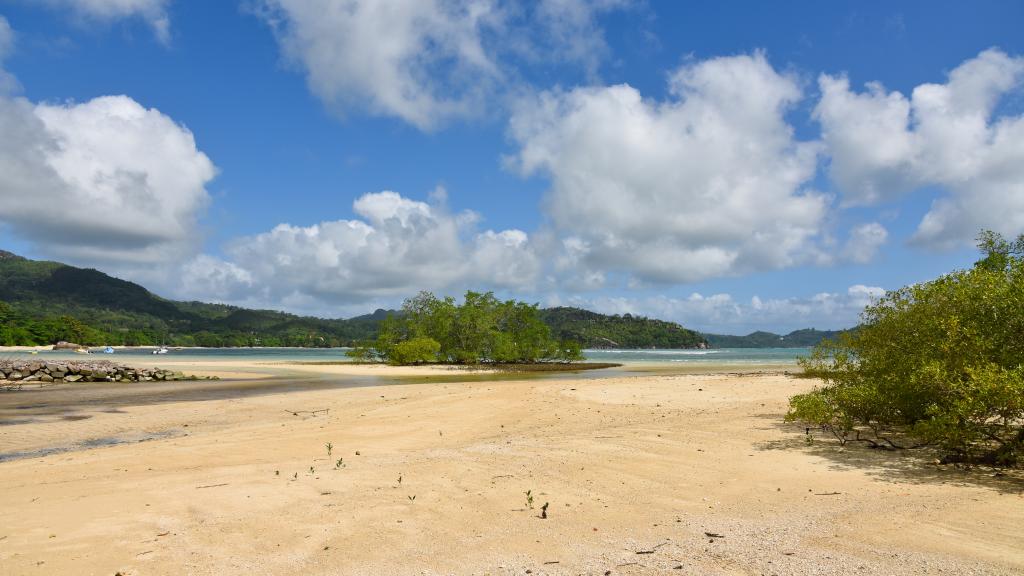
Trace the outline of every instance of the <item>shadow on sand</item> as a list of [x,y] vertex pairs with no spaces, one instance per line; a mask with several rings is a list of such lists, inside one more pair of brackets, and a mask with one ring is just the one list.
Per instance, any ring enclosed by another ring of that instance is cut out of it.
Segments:
[[813,441],[808,444],[806,430],[803,425],[783,422],[783,414],[759,414],[758,418],[763,419],[766,429],[776,429],[782,433],[782,439],[756,444],[755,448],[762,451],[781,450],[799,451],[828,461],[831,470],[858,470],[880,481],[896,483],[923,484],[938,484],[981,487],[1007,494],[1024,494],[1024,470],[978,466],[967,468],[958,466],[937,464],[940,453],[932,448],[893,450],[873,449],[863,443],[848,442],[844,447],[827,432],[811,429]]

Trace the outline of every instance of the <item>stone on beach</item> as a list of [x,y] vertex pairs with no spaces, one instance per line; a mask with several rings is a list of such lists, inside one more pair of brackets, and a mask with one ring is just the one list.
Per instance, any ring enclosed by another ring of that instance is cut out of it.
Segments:
[[114,364],[108,361],[72,361],[48,362],[16,360],[0,360],[0,381],[16,382],[20,383],[101,382],[177,381],[202,379],[193,375],[186,375],[179,371],[166,370],[158,368],[148,369],[141,369],[128,366]]

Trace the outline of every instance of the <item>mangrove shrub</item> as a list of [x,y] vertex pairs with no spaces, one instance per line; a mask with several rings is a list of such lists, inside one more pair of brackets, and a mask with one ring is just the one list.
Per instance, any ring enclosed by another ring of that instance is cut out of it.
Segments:
[[1024,234],[1013,243],[988,230],[978,237],[983,257],[971,269],[956,271],[934,280],[891,291],[863,312],[861,326],[833,341],[825,341],[800,362],[809,375],[821,378],[825,384],[809,393],[792,397],[787,418],[821,426],[843,441],[856,440],[891,449],[932,444],[942,450],[949,461],[978,462],[1007,465],[1020,461],[1024,448]]
[[464,364],[487,363],[528,363],[542,361],[571,361],[583,359],[578,342],[554,340],[548,327],[541,319],[537,306],[513,300],[500,301],[493,294],[468,291],[461,306],[451,297],[439,298],[426,291],[405,301],[399,314],[391,315],[381,322],[376,340],[364,343],[350,351],[349,355],[361,360],[382,361],[394,364],[414,364],[430,362]]

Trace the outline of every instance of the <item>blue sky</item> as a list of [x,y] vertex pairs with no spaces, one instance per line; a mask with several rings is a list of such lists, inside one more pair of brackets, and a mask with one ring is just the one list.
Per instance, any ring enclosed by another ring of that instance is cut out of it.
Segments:
[[884,290],[927,279],[973,262],[972,236],[983,226],[1011,236],[1024,232],[1024,48],[1020,33],[1024,6],[1015,2],[648,2],[626,0],[503,2],[484,0],[387,1],[265,0],[186,2],[179,0],[0,0],[0,167],[0,245],[26,255],[90,266],[140,282],[167,297],[220,301],[328,316],[348,316],[394,305],[422,288],[444,293],[483,288],[547,305],[566,304],[673,319],[700,329],[727,333],[852,325],[861,306]]

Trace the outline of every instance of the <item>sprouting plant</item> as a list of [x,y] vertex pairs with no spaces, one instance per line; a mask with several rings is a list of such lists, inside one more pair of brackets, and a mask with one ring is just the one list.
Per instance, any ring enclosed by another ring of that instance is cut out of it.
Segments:
[[415,501],[416,497],[417,496],[413,495],[411,496],[407,496],[410,501]]
[[335,464],[335,469],[340,469],[343,465],[343,457],[337,460]]
[[546,520],[547,516],[547,510],[549,506],[549,502],[545,502],[543,506],[541,508],[541,518]]
[[310,472],[310,474],[315,474],[315,470],[313,466],[310,466],[309,470]]
[[331,457],[331,453],[334,449],[334,445],[329,442],[326,444],[324,444],[324,448],[327,448],[327,457],[329,458]]
[[293,479],[297,479],[298,474],[296,471],[293,476]]
[[400,474],[397,480],[398,484],[401,485],[403,479],[401,474]]
[[528,490],[523,494],[525,494],[527,507],[531,509],[533,508],[533,503],[534,499],[532,494],[532,490]]

